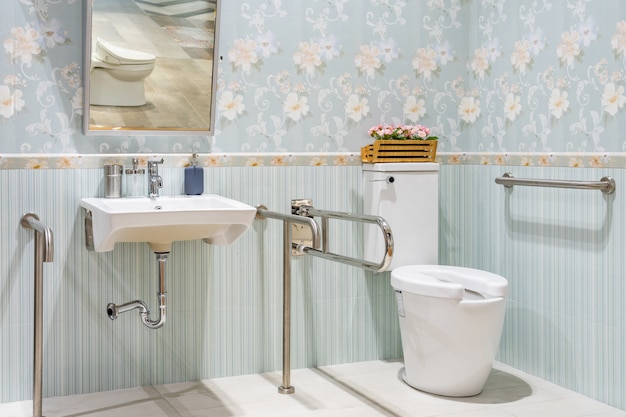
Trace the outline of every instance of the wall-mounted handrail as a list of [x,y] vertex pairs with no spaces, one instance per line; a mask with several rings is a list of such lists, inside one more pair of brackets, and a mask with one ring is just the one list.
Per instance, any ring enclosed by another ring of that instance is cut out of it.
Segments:
[[[391,229],[386,220],[379,216],[331,211],[316,209],[310,206],[300,206],[298,214],[304,216],[317,216],[322,218],[322,250],[304,245],[297,245],[297,249],[307,254],[317,257],[326,259],[378,272],[386,270],[391,263],[393,254],[393,238]],[[383,235],[385,247],[383,259],[378,263],[333,253],[329,251],[328,238],[329,220],[330,218],[357,222],[375,224],[379,226]]]
[[519,178],[515,178],[512,174],[507,172],[501,177],[496,177],[495,182],[509,188],[515,185],[545,187],[568,188],[595,190],[599,190],[606,194],[611,194],[615,191],[616,187],[614,179],[611,177],[602,177],[600,181],[582,181],[560,180],[533,179]]
[[290,328],[291,306],[291,255],[292,244],[290,223],[302,224],[308,226],[311,230],[313,243],[315,246],[319,245],[319,227],[313,218],[289,214],[284,214],[268,210],[264,205],[258,205],[257,208],[256,220],[263,220],[270,218],[283,221],[283,342],[282,385],[278,387],[278,392],[282,394],[291,394],[295,392],[295,388],[291,385],[290,378]]
[[35,243],[34,278],[35,282],[34,289],[34,354],[33,377],[33,417],[42,417],[42,393],[43,353],[42,349],[43,343],[43,262],[52,262],[53,258],[53,237],[52,230],[40,221],[38,216],[33,213],[27,213],[22,216],[20,223],[23,228],[35,230]]

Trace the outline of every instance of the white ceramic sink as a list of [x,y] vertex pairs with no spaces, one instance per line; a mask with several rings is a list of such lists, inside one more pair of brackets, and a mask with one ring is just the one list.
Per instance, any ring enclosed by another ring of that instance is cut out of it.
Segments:
[[225,245],[232,243],[244,233],[254,220],[256,209],[241,202],[217,195],[207,194],[196,196],[164,196],[153,199],[147,197],[141,198],[83,198],[80,205],[91,212],[91,225],[93,249],[98,252],[112,251],[116,242],[148,242],[153,252],[169,252],[174,241],[203,239],[206,243]]

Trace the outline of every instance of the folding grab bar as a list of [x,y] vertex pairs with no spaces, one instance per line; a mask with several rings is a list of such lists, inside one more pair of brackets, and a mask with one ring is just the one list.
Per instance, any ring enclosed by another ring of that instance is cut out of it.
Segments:
[[35,230],[34,269],[35,280],[34,289],[34,353],[33,376],[33,417],[42,417],[42,391],[43,353],[42,349],[43,343],[43,262],[52,262],[53,258],[53,235],[51,229],[39,221],[39,217],[33,213],[27,213],[22,216],[20,223],[23,228]]
[[[296,214],[286,214],[270,211],[263,205],[257,205],[256,220],[263,220],[269,218],[283,220],[283,356],[282,385],[278,387],[278,392],[282,394],[293,394],[295,389],[290,383],[290,332],[291,300],[291,263],[292,249],[298,252],[347,264],[378,272],[387,268],[391,262],[391,258],[393,254],[393,239],[390,227],[382,217],[330,211],[318,210],[308,205],[299,205]],[[386,247],[383,259],[379,264],[329,252],[327,238],[328,222],[330,218],[377,224],[383,233]],[[290,222],[308,226],[312,233],[311,246],[292,242]],[[311,216],[322,216],[322,231],[323,237],[322,250],[318,250],[320,230],[317,223]],[[293,210],[295,199],[292,203]]]
[[501,177],[496,177],[495,182],[509,188],[513,187],[514,185],[546,187],[583,189],[598,190],[605,194],[611,194],[615,191],[616,187],[614,179],[611,177],[602,177],[600,181],[581,181],[559,180],[531,179],[519,178],[515,178],[511,173],[507,172]]
[[[322,250],[298,244],[297,249],[307,254],[318,257],[378,272],[386,270],[392,261],[393,249],[393,238],[391,229],[389,225],[382,217],[378,216],[339,212],[316,209],[310,206],[303,205],[299,207],[298,215],[305,216],[317,216],[322,218]],[[379,226],[383,235],[385,247],[384,256],[380,263],[376,263],[329,252],[328,245],[328,238],[329,220],[330,218],[357,222],[375,224]]]

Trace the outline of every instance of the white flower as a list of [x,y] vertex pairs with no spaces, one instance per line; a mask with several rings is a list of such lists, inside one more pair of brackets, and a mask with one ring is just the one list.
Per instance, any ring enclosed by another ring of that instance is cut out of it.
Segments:
[[526,72],[527,65],[531,62],[531,57],[529,52],[530,44],[527,40],[524,40],[515,42],[514,51],[511,56],[511,62],[515,70],[516,70],[523,74]]
[[413,57],[412,64],[413,68],[418,72],[418,74],[423,76],[427,79],[430,79],[433,72],[437,70],[438,66],[436,60],[436,51],[432,49],[420,48],[417,52],[417,56]]
[[412,122],[416,122],[425,115],[426,111],[425,102],[421,99],[417,100],[415,96],[408,96],[404,104],[403,109],[406,118]]
[[549,101],[549,109],[551,113],[556,119],[560,119],[563,115],[569,108],[569,101],[567,100],[568,94],[567,92],[562,92],[558,89],[553,89]]
[[251,167],[264,166],[264,161],[262,157],[260,157],[252,156],[248,158],[245,164],[247,166]]
[[294,54],[294,62],[300,71],[304,71],[308,74],[313,75],[316,69],[322,64],[321,55],[321,49],[320,44],[304,42],[299,42],[298,49]]
[[326,166],[327,164],[327,159],[325,158],[314,156],[316,157],[311,158],[310,162],[309,163],[310,166]]
[[489,52],[487,48],[480,48],[475,50],[474,57],[471,62],[471,68],[475,76],[481,79],[484,79],[486,73],[489,69],[489,62],[488,60]]
[[389,39],[387,40],[383,40],[379,41],[378,46],[380,52],[380,56],[384,62],[390,63],[393,59],[397,59],[399,56],[399,51],[397,45],[393,39]]
[[575,31],[569,32],[564,32],[561,37],[561,41],[557,47],[557,55],[560,59],[561,63],[566,64],[569,66],[572,66],[576,57],[580,55],[579,33]]
[[26,102],[22,98],[22,90],[16,90],[12,95],[9,87],[5,85],[0,85],[0,115],[7,119],[11,118],[16,112],[21,110]]
[[345,110],[348,118],[352,119],[352,120],[357,122],[361,120],[364,116],[368,114],[369,110],[367,103],[367,99],[363,98],[359,98],[359,96],[355,94],[351,94],[348,99],[345,106]]
[[25,164],[25,168],[28,169],[44,169],[48,167],[48,162],[44,159],[39,159],[33,158],[28,160]]
[[529,43],[529,49],[534,55],[538,55],[545,47],[545,34],[541,29],[537,29],[536,31],[531,33],[527,35],[527,39]]
[[40,23],[40,29],[42,34],[45,41],[46,47],[51,48],[58,44],[60,45],[64,44],[67,40],[67,33],[61,26],[57,19],[53,18],[52,20]]
[[520,98],[519,96],[515,96],[509,92],[506,97],[504,105],[504,109],[505,117],[511,121],[514,121],[521,112]]
[[221,95],[217,103],[218,109],[222,117],[232,121],[239,115],[243,113],[245,106],[243,103],[243,97],[240,95],[235,96],[232,91],[224,91]]
[[577,27],[578,32],[580,36],[579,40],[582,46],[589,46],[591,42],[596,40],[597,38],[598,29],[590,16],[585,22],[580,22]]
[[250,72],[252,65],[258,63],[258,56],[256,52],[257,43],[250,39],[236,39],[234,42],[234,46],[228,52],[229,59],[235,68],[240,67],[245,72]]
[[380,50],[377,46],[362,45],[360,48],[358,53],[355,58],[355,65],[360,71],[365,73],[369,76],[374,76],[376,70],[381,68],[382,64],[380,58]]
[[500,57],[502,52],[502,48],[497,38],[494,38],[488,42],[485,46],[488,52],[488,58],[490,62],[494,62]]
[[20,27],[15,27],[11,29],[11,37],[3,42],[5,50],[10,56],[12,62],[18,61],[18,59],[29,67],[32,65],[32,57],[41,53],[40,43],[39,45],[40,35],[37,30],[28,26],[24,28]]
[[277,42],[275,37],[272,33],[268,31],[267,33],[263,34],[258,34],[255,39],[257,47],[257,50],[262,57],[268,57],[272,54],[276,53],[278,50]]
[[306,97],[300,97],[295,93],[291,92],[293,93],[289,93],[283,105],[284,111],[287,117],[295,121],[298,121],[304,116],[308,113],[309,109]]
[[604,111],[613,116],[623,107],[626,102],[626,96],[624,96],[624,87],[620,85],[617,89],[614,83],[608,83],[605,87],[602,97],[601,101],[603,106]]
[[611,37],[611,47],[615,50],[617,55],[626,55],[626,21],[621,21],[617,23],[616,33]]
[[462,120],[468,123],[474,123],[480,115],[481,112],[480,107],[480,101],[475,99],[474,97],[463,97],[460,104],[458,109],[458,113]]
[[454,59],[454,54],[448,41],[446,41],[442,44],[438,44],[435,48],[436,52],[436,58],[439,63],[443,66],[450,62]]
[[321,39],[317,42],[320,47],[320,54],[321,58],[328,61],[334,58],[339,56],[340,52],[340,48],[336,37],[332,35]]

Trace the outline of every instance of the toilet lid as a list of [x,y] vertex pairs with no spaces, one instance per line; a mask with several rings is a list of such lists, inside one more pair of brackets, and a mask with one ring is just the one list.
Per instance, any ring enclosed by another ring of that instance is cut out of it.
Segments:
[[394,269],[391,274],[391,284],[394,289],[422,295],[444,298],[464,299],[465,289],[479,293],[486,297],[502,297],[506,296],[508,281],[502,276],[485,271],[470,268],[436,265],[410,265]]
[[154,63],[156,60],[156,56],[152,54],[140,51],[128,49],[111,44],[99,38],[96,41],[95,55],[97,59],[106,63],[118,65],[137,65]]

